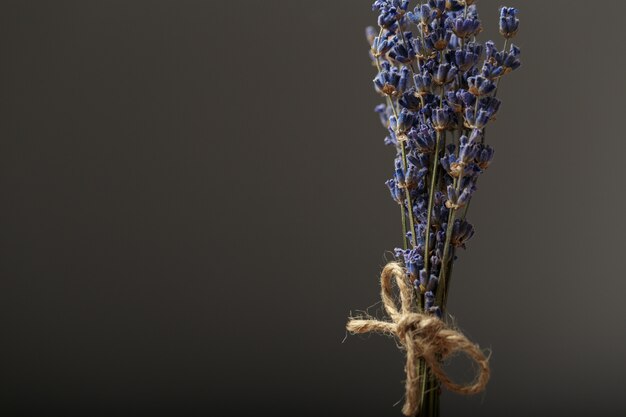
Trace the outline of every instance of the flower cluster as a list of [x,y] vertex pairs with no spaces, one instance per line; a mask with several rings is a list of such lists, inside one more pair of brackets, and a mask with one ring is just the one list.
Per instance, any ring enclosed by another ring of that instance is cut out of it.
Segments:
[[483,29],[473,0],[430,0],[410,9],[408,0],[375,0],[372,7],[378,14],[378,28],[368,28],[367,35],[370,45],[370,56],[377,69],[373,87],[386,101],[375,108],[388,134],[384,142],[396,149],[393,178],[386,182],[392,197],[401,207],[404,231],[404,247],[396,250],[396,256],[402,260],[414,283],[421,310],[440,316],[445,306],[449,278],[457,247],[462,249],[475,232],[466,219],[468,206],[476,190],[478,177],[489,167],[494,155],[494,149],[485,143],[485,127],[496,117],[501,101],[496,97],[500,79],[520,66],[520,49],[510,42],[518,31],[519,23],[517,9],[502,7],[498,27],[504,39],[504,46],[501,50],[491,41],[480,43],[476,37]]

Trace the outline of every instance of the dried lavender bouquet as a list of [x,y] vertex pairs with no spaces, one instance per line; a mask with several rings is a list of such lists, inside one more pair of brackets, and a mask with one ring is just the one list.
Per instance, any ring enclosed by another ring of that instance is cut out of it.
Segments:
[[[478,177],[490,166],[495,150],[485,142],[485,128],[495,117],[501,103],[496,97],[501,78],[520,66],[520,49],[510,42],[520,26],[516,8],[503,7],[500,11],[499,28],[504,39],[501,51],[493,41],[479,43],[476,38],[482,29],[474,0],[432,0],[419,4],[411,12],[408,0],[375,0],[372,9],[378,12],[378,28],[367,28],[371,59],[378,72],[374,80],[375,89],[385,100],[375,108],[388,134],[384,142],[396,150],[394,177],[386,182],[393,199],[399,204],[402,222],[402,247],[395,250],[397,261],[386,265],[381,276],[382,300],[391,321],[380,321],[368,317],[351,319],[347,326],[352,333],[379,332],[395,335],[407,353],[404,415],[439,416],[440,386],[466,395],[483,390],[489,377],[488,361],[483,352],[458,331],[450,328],[443,321],[457,248],[463,248],[474,233],[473,226],[466,220],[470,201],[477,188]],[[471,385],[454,384],[440,367],[442,361],[451,354],[462,350],[479,365],[479,373]],[[395,305],[391,287],[394,282],[400,291],[401,307]]]

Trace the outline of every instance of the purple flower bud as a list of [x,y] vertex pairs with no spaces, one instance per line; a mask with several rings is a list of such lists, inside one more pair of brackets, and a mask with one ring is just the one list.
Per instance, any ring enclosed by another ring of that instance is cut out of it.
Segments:
[[404,188],[405,186],[405,177],[402,159],[400,158],[396,158],[395,161],[395,165],[394,178],[395,182],[399,187]]
[[495,152],[490,146],[486,145],[481,145],[478,153],[476,159],[476,161],[479,167],[484,170],[490,165],[493,159]]
[[486,41],[485,44],[486,55],[485,59],[488,60],[495,60],[496,55],[497,51],[495,44],[493,41]]
[[490,119],[490,114],[486,111],[481,109],[478,113],[478,116],[476,117],[475,126],[476,129],[483,129],[486,125]]
[[461,38],[466,38],[477,35],[481,30],[480,20],[471,17],[469,18],[464,18],[460,16],[453,20],[451,24],[451,28],[455,35]]
[[368,26],[369,27],[366,27],[365,35],[366,33],[366,38],[370,46],[372,46],[374,42],[374,41],[378,34],[378,31],[372,26]]
[[452,32],[442,27],[438,27],[431,33],[423,39],[430,49],[441,51],[447,48],[449,44],[452,34]]
[[432,121],[433,125],[436,130],[441,131],[447,129],[450,124],[451,118],[449,108],[437,108],[433,110],[432,117]]
[[508,53],[506,52],[497,54],[497,60],[501,65],[505,74],[507,74],[521,66],[521,62],[519,58],[521,54],[520,49],[516,45],[512,44]]
[[501,34],[506,38],[510,38],[514,37],[518,30],[519,26],[519,20],[517,17],[517,9],[510,7],[501,7],[500,12],[499,29]]
[[474,234],[474,229],[472,225],[465,220],[457,219],[453,225],[451,239],[451,244],[456,247],[460,247],[465,248],[465,244]]
[[430,275],[427,286],[426,287],[427,291],[435,292],[438,286],[438,277],[435,275]]
[[489,80],[493,80],[503,75],[505,70],[502,66],[498,66],[493,64],[488,61],[485,61],[481,70],[481,75],[489,79]]
[[432,307],[433,307],[435,299],[434,293],[432,291],[428,291],[424,294],[425,298],[425,308],[428,309]]
[[424,72],[421,74],[415,74],[414,79],[417,94],[420,95],[430,94],[432,91],[432,81],[433,83],[432,77],[429,72]]
[[490,81],[490,80],[486,78],[481,75],[473,76],[467,79],[469,87],[469,92],[476,96],[483,96],[491,93],[495,88],[495,84]]
[[479,55],[472,52],[466,51],[455,51],[454,56],[454,62],[457,66],[461,72],[465,72],[472,68],[478,63]]
[[391,179],[385,182],[385,183],[389,189],[392,199],[395,201],[399,204],[403,204],[404,199],[405,199],[404,195],[404,191],[403,189],[398,187],[395,181],[396,180]]
[[415,120],[415,114],[407,109],[402,109],[398,117],[397,132],[404,133],[410,130]]
[[434,75],[434,80],[436,84],[441,85],[447,84],[453,81],[458,73],[458,69],[456,67],[446,63],[447,64],[440,64],[437,69]]
[[458,206],[461,207],[465,206],[471,197],[472,193],[473,193],[471,188],[469,187],[465,187],[458,198],[457,203]]

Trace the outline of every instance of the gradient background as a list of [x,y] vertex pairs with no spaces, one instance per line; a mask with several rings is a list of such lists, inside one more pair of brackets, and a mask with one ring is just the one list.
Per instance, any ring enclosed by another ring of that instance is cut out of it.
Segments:
[[[380,336],[344,338],[346,316],[361,309],[380,314],[377,275],[400,237],[399,214],[383,183],[392,173],[392,151],[382,145],[383,131],[372,109],[379,100],[373,91],[363,28],[375,20],[367,1],[5,1],[0,6],[0,410],[1,416],[238,416],[258,414],[316,416],[400,416],[404,359],[392,340]],[[476,343],[492,349],[493,377],[485,394],[472,398],[444,394],[444,416],[625,416],[626,350],[623,256],[626,223],[624,219],[624,63],[623,2],[543,1],[511,0],[507,5],[521,7],[522,27],[516,42],[522,47],[524,66],[501,84],[502,109],[487,138],[497,149],[496,161],[481,181],[470,215],[478,232],[457,264],[449,307],[461,327]],[[481,39],[496,38],[498,1],[479,1],[485,32]],[[453,363],[456,376],[467,376],[467,363]]]

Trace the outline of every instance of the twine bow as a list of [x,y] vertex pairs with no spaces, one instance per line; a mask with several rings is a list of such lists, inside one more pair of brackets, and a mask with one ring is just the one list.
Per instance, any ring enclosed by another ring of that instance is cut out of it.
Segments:
[[[381,273],[381,297],[385,308],[392,321],[380,321],[372,318],[360,319],[350,319],[347,325],[347,330],[354,334],[374,332],[394,335],[406,352],[406,360],[405,371],[407,376],[405,385],[406,393],[405,403],[402,410],[405,416],[414,416],[420,408],[420,376],[418,370],[418,361],[422,357],[435,376],[448,390],[465,395],[476,394],[484,389],[488,381],[490,372],[487,358],[481,350],[460,332],[447,327],[445,323],[436,317],[416,312],[413,308],[413,292],[406,280],[403,268],[398,263],[388,263]],[[465,385],[454,383],[441,368],[440,361],[456,352],[465,352],[479,367],[479,372],[471,384]],[[401,311],[398,310],[392,294],[391,281],[394,277],[400,291]]]

